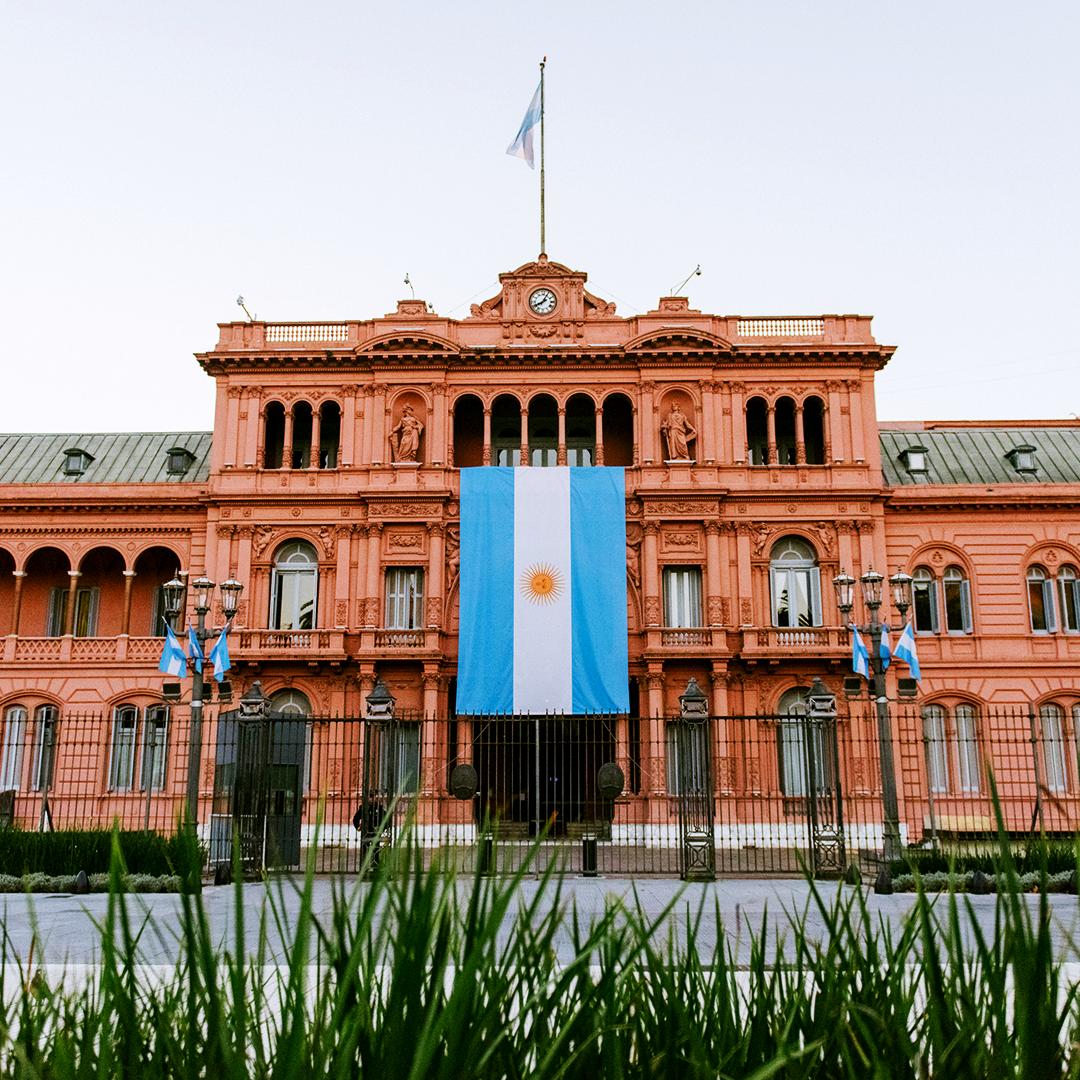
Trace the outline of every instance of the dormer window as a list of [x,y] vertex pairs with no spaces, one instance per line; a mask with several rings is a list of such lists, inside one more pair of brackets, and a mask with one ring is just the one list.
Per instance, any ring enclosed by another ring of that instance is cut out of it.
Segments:
[[167,472],[172,475],[181,475],[186,473],[195,459],[195,455],[185,448],[181,447],[172,447],[167,452]]
[[1037,472],[1036,447],[1029,444],[1022,444],[1009,451],[1007,456],[1014,469],[1018,472],[1026,474],[1033,474]]
[[914,445],[906,448],[899,456],[904,468],[911,474],[925,474],[927,470],[927,457],[928,449],[921,445]]
[[65,475],[76,476],[84,474],[86,470],[94,459],[88,452],[78,448],[70,448],[65,450],[64,471]]

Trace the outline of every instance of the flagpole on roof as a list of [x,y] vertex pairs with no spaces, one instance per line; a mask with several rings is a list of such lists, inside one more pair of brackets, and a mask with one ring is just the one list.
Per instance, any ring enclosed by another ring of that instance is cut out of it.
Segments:
[[546,54],[540,63],[540,251],[541,255],[546,254],[545,201],[544,114],[544,76],[546,61]]

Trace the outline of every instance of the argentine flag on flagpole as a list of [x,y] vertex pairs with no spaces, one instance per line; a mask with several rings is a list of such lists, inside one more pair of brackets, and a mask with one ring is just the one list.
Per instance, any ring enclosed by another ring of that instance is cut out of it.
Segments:
[[870,674],[869,652],[857,628],[852,625],[852,644],[853,648],[852,663],[853,670],[856,674],[868,679]]
[[457,711],[463,714],[625,713],[629,710],[624,469],[608,467],[481,467],[461,469],[460,621]]
[[892,654],[890,646],[890,632],[887,626],[883,626],[879,650],[879,655],[882,662],[882,671],[887,670],[890,663]]
[[209,654],[209,660],[213,667],[213,677],[220,683],[231,666],[227,643],[227,627],[224,627]]
[[920,667],[917,655],[916,644],[913,632],[912,624],[910,620],[905,626],[893,654],[908,665],[911,676],[917,681],[921,681]]
[[189,654],[196,671],[202,673],[203,667],[204,655],[199,641],[194,629],[189,625],[188,629],[189,643]]
[[172,628],[166,624],[166,635],[158,670],[167,675],[183,677],[186,673],[187,665],[187,658]]
[[538,85],[515,138],[505,152],[509,155],[519,157],[526,161],[530,168],[535,168],[533,128],[539,123],[541,115],[541,85]]

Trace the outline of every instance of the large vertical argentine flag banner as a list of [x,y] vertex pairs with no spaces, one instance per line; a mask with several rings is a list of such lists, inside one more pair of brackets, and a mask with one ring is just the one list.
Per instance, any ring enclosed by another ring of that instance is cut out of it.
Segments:
[[461,469],[460,616],[457,711],[464,714],[628,713],[628,670],[624,470],[604,467],[479,467]]

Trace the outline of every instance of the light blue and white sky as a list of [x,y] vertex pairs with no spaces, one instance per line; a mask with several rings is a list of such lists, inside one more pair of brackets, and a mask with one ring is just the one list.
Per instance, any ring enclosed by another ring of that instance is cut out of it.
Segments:
[[1075,56],[1080,10],[1073,2],[769,2],[657,3],[548,0],[538,3],[203,2],[177,4],[8,0],[0,27],[0,312],[2,316],[0,430],[204,429],[212,423],[212,387],[190,355],[215,343],[215,322],[240,316],[236,294],[265,319],[364,317],[392,310],[406,272],[439,313],[465,315],[468,301],[492,294],[496,276],[537,254],[536,174],[505,154],[536,84],[538,58],[547,53],[548,252],[589,274],[591,288],[629,313],[647,309],[700,262],[704,272],[688,286],[693,306],[723,314],[874,313],[877,338],[901,347],[878,385],[883,419],[1066,417],[1079,410],[1080,82]]

